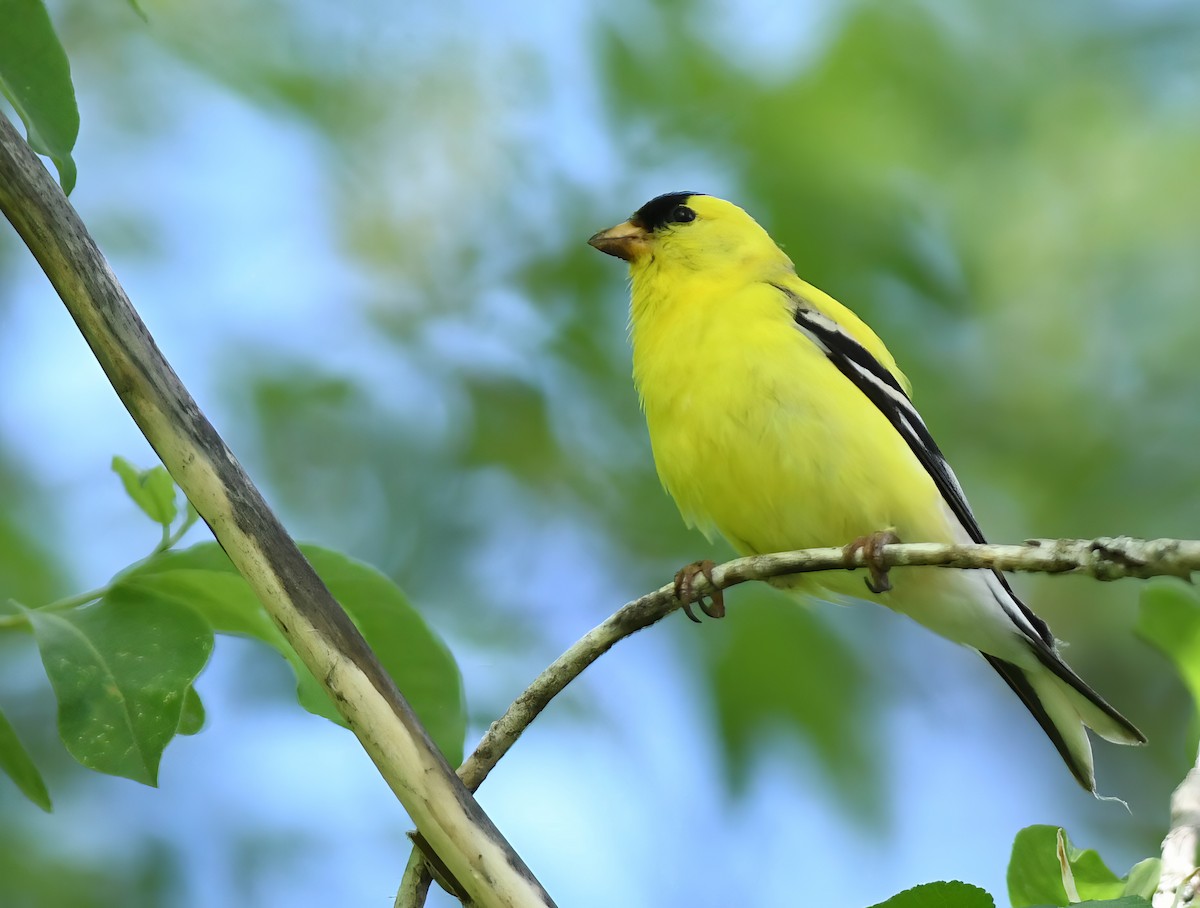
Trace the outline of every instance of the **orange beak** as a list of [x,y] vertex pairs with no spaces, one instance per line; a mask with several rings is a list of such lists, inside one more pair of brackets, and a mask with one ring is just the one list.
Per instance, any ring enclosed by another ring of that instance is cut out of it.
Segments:
[[597,233],[587,241],[590,245],[605,253],[632,262],[649,250],[649,233],[639,224],[631,220]]

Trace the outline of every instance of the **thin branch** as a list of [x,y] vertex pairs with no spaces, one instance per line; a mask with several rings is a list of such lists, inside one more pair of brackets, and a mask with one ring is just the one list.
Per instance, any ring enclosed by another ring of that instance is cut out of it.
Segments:
[[419,847],[414,846],[403,875],[401,884],[396,896],[393,908],[421,908],[425,903],[432,880],[432,876],[425,858]]
[[[878,550],[881,567],[925,566],[1026,572],[1083,574],[1104,581],[1133,577],[1171,576],[1189,579],[1192,572],[1200,570],[1200,541],[1166,539],[1140,540],[1129,537],[1107,537],[1090,540],[1031,540],[1023,545],[964,544],[958,545],[924,543],[887,545]],[[490,728],[457,772],[473,792],[545,706],[587,667],[620,640],[656,622],[680,606],[671,583],[629,603],[583,637],[546,669]],[[750,581],[763,581],[783,575],[865,567],[862,549],[822,548],[741,558],[714,567],[711,584],[699,574],[692,587],[702,595]]]
[[475,904],[483,906],[551,906],[553,902],[446,763],[383,667],[306,560],[162,355],[79,217],[36,157],[7,119],[0,115],[0,208],[42,266],[126,408],[301,659],[322,684],[425,838]]
[[[1169,576],[1187,579],[1200,568],[1200,541],[1167,539],[1141,540],[1128,537],[1104,537],[1091,540],[1031,540],[1023,545],[888,544],[877,551],[880,567],[930,566],[964,569],[992,569],[1004,571],[1083,574],[1102,581]],[[668,584],[629,603],[580,639],[540,674],[491,727],[457,772],[469,789],[474,792],[528,726],[565,687],[620,640],[660,620],[682,605],[675,596],[674,584]],[[862,549],[823,548],[740,558],[713,568],[711,585],[702,575],[697,575],[692,588],[704,595],[750,581],[764,581],[781,575],[866,567]],[[429,873],[419,861],[405,872],[405,884],[416,883],[408,877]]]
[[174,548],[201,517],[188,500],[184,518],[174,531],[168,532],[170,527],[164,527],[164,534],[163,538],[153,551],[152,556]]
[[1153,908],[1171,908],[1190,904],[1197,894],[1197,849],[1200,844],[1200,754],[1196,763],[1173,793],[1170,802],[1170,829],[1162,844],[1162,862],[1159,884],[1152,901]]
[[[538,676],[535,680],[510,706],[503,716],[492,724],[474,751],[459,768],[458,773],[470,790],[475,791],[523,732],[555,696],[617,642],[655,623],[680,606],[672,583],[627,604],[575,643]],[[714,580],[721,589],[741,580],[724,584],[720,567],[714,570]]]

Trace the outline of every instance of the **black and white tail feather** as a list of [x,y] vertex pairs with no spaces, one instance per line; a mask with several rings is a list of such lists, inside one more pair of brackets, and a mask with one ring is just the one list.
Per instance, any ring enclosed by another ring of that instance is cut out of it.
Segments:
[[[1124,744],[1145,744],[1145,736],[1083,681],[1058,655],[1055,640],[1047,624],[1016,596],[1003,574],[998,572],[982,573],[988,590],[1047,672],[1031,671],[987,653],[982,654],[1034,716],[1080,784],[1094,794],[1096,789],[1091,748],[1085,726],[1109,741]],[[775,285],[788,299],[796,326],[826,355],[832,364],[874,404],[898,432],[933,479],[945,503],[960,525],[964,538],[981,544],[986,541],[957,479],[897,378],[841,326],[791,289]]]

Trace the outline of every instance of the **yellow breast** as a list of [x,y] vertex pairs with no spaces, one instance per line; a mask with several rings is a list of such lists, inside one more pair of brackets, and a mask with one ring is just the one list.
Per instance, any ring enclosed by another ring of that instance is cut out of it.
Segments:
[[903,539],[935,541],[953,538],[935,484],[881,412],[831,364],[824,354],[794,325],[785,295],[768,284],[671,286],[669,296],[648,282],[639,287],[635,280],[633,321],[634,376],[646,415],[655,461],[661,479],[687,521],[709,532],[719,531],[741,554],[845,544],[858,536],[893,527]]

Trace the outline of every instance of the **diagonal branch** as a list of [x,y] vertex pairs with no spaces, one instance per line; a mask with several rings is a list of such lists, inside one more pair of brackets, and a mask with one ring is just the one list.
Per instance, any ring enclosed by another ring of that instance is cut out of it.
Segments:
[[80,218],[36,157],[7,119],[0,114],[0,207],[45,271],[128,411],[302,660],[324,686],[429,845],[473,901],[480,906],[552,906],[552,901],[444,760],[383,667],[303,556],[156,346]]

